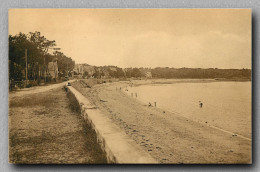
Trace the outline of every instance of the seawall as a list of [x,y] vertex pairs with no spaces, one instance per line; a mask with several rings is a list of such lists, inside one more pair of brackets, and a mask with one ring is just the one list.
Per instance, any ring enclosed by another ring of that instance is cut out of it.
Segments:
[[134,164],[138,163],[143,164],[153,164],[158,162],[153,159],[148,153],[138,147],[135,142],[131,139],[116,125],[105,115],[96,107],[91,104],[89,100],[74,88],[69,85],[66,90],[70,92],[74,95],[80,106],[81,114],[87,123],[93,128],[97,135],[98,143],[100,144],[101,148],[106,154],[108,163],[130,164]]

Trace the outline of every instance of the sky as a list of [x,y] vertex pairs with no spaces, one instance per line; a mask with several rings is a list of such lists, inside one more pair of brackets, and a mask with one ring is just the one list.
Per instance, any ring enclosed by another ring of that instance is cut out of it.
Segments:
[[200,68],[234,68],[238,69],[243,68],[251,68],[251,9],[9,9],[9,35],[17,35],[19,32],[26,33],[38,31],[49,40],[55,40],[57,45],[65,55],[70,57],[77,63],[86,63],[97,66],[112,65],[120,67],[172,67],[179,68],[183,67]]

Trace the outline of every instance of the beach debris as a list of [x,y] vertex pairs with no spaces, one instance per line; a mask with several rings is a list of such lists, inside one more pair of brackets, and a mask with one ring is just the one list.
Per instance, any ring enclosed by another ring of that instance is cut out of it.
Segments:
[[159,150],[162,148],[158,146],[155,148]]
[[207,121],[204,123],[209,123]]
[[148,106],[152,106],[152,105],[149,101]]
[[152,151],[152,149],[148,149],[148,151]]
[[233,150],[229,150],[229,152],[233,152]]
[[154,114],[149,114],[152,115]]
[[101,102],[106,102],[108,101],[104,100],[100,99]]
[[237,134],[232,134],[232,136],[237,136]]
[[154,106],[156,107],[156,102],[154,102]]

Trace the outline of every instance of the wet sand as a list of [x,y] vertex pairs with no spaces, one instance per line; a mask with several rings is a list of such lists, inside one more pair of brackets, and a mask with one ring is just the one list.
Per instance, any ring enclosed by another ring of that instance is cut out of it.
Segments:
[[[232,134],[233,133],[228,133],[191,120],[179,115],[165,111],[161,109],[153,107],[150,107],[130,96],[126,95],[122,89],[130,83],[128,82],[118,82],[94,85],[92,88],[85,88],[78,82],[72,85],[79,90],[84,95],[104,113],[116,124],[135,141],[138,145],[151,154],[151,156],[161,163],[180,163],[191,164],[195,163],[206,164],[238,164],[242,163],[249,164],[252,162],[251,157],[251,140],[245,139]],[[150,80],[148,81],[137,81],[133,84],[150,84],[155,81]],[[181,82],[190,82],[182,80]],[[202,81],[194,81],[198,83]]]

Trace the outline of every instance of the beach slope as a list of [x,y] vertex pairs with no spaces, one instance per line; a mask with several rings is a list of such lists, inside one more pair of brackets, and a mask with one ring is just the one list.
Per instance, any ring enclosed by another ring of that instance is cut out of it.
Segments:
[[128,82],[118,82],[94,85],[92,88],[84,88],[79,82],[75,82],[73,86],[84,95],[116,124],[143,149],[149,153],[156,160],[161,163],[173,163],[177,164],[181,163],[190,164],[251,164],[251,140],[245,139],[231,134],[191,120],[179,115],[157,108],[148,106],[140,102],[124,93],[123,88],[129,84]]

